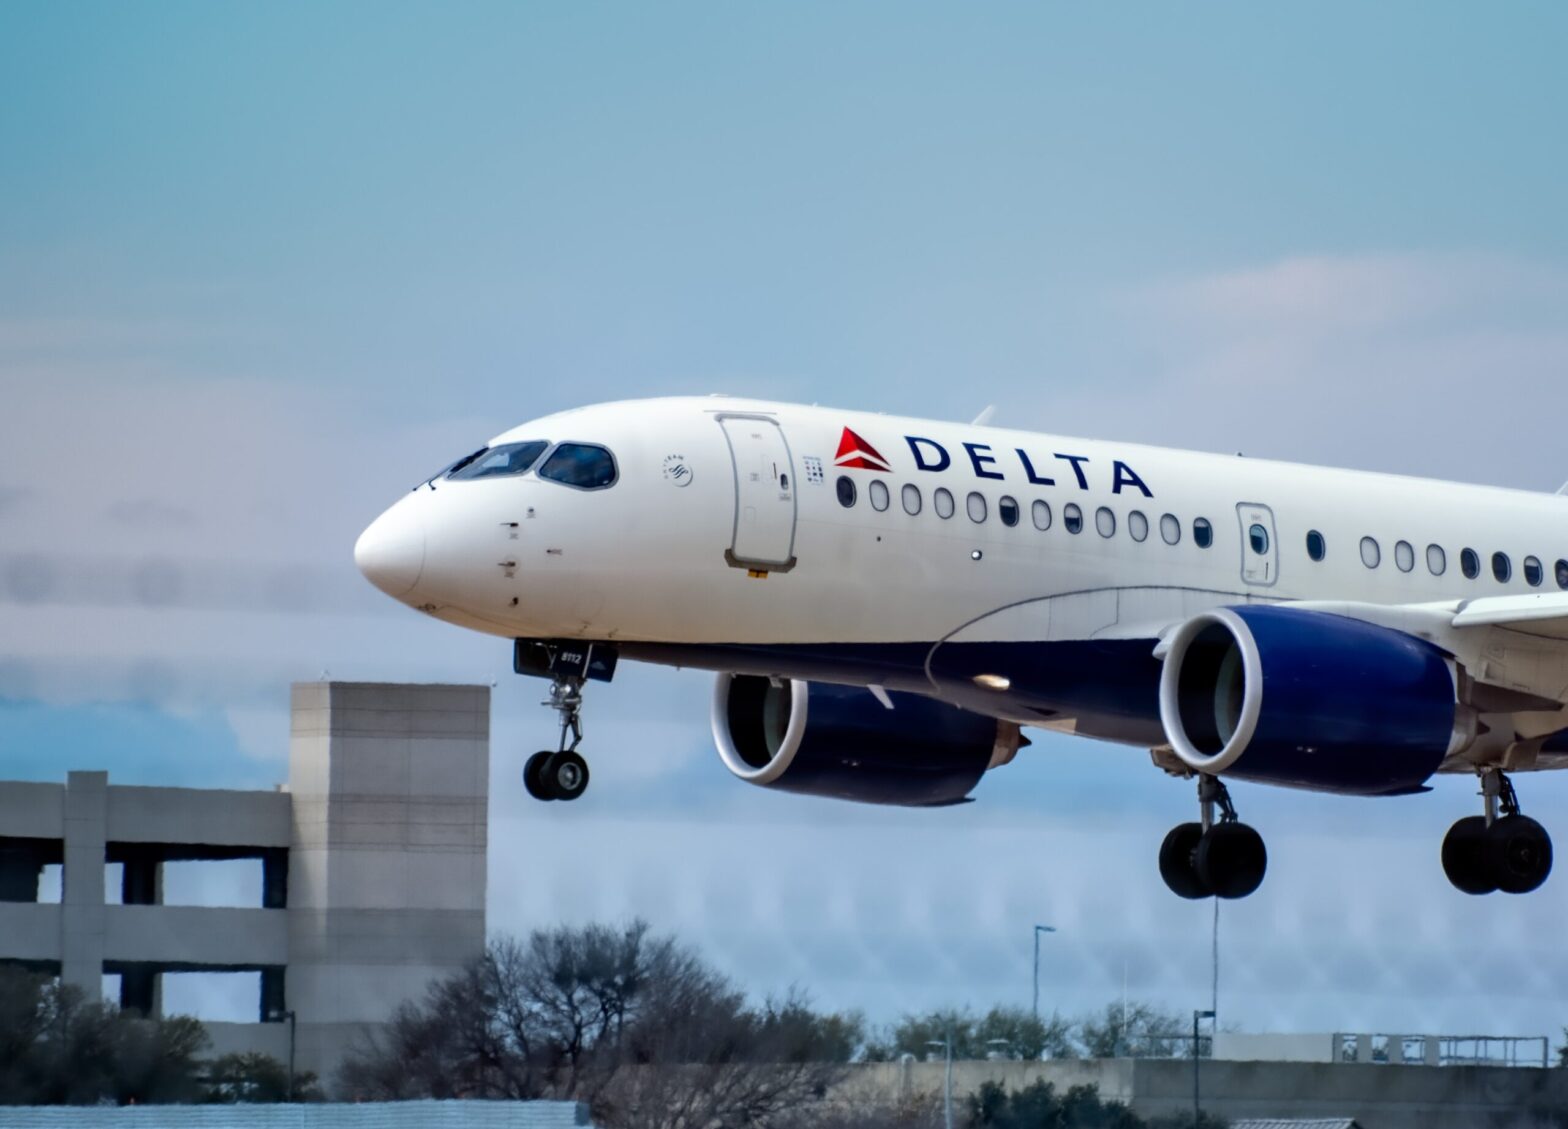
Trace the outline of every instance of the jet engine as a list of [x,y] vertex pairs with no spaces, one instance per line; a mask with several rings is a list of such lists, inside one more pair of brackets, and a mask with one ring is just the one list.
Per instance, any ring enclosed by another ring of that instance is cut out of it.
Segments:
[[1165,644],[1159,706],[1165,734],[1176,755],[1193,770],[1305,789],[1359,795],[1385,795],[1415,792],[1449,754],[1467,747],[1476,737],[1475,712],[1458,704],[1455,669],[1446,653],[1429,643],[1398,631],[1338,615],[1286,607],[1248,606],[1204,612],[1180,626]]
[[867,688],[723,673],[717,679],[712,714],[713,731],[721,758],[732,773],[751,784],[792,792],[886,805],[939,806],[961,803],[986,771],[1011,761],[1022,741],[1018,727],[915,694],[886,692],[891,709]]

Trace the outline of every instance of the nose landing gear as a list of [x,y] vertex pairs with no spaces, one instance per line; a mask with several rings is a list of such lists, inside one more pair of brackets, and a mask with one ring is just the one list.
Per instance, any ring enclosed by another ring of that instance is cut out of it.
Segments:
[[[1168,887],[1181,898],[1196,899],[1214,896],[1229,899],[1244,898],[1259,889],[1267,868],[1267,853],[1262,838],[1251,826],[1241,823],[1224,785],[1216,776],[1204,774],[1197,777],[1201,822],[1183,823],[1172,829],[1161,846],[1159,860],[1161,874]],[[1219,807],[1219,821],[1215,820],[1215,807]]]
[[1514,787],[1502,771],[1494,767],[1480,771],[1484,815],[1462,818],[1451,827],[1443,842],[1441,856],[1446,877],[1459,891],[1476,896],[1500,890],[1512,894],[1529,893],[1542,885],[1550,874],[1553,858],[1550,836],[1538,822],[1521,814]]
[[560,735],[557,752],[543,750],[532,755],[526,763],[523,773],[525,788],[532,798],[543,801],[577,799],[586,791],[590,776],[587,762],[576,750],[582,739],[581,715],[583,679],[575,676],[559,675],[552,680],[548,699],[541,703],[557,711],[560,716]]

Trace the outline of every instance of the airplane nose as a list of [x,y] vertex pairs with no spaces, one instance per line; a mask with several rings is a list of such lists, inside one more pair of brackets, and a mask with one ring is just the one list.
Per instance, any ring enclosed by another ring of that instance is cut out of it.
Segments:
[[401,598],[413,590],[420,578],[424,566],[425,540],[423,526],[408,504],[401,503],[389,509],[368,526],[358,539],[354,550],[356,565],[369,581],[389,596]]

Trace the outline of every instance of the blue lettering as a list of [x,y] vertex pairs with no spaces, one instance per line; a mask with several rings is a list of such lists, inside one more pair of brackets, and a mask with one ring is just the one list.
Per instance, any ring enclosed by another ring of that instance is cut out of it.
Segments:
[[1004,474],[983,469],[983,465],[994,465],[996,460],[989,453],[991,449],[988,444],[964,443],[963,446],[968,453],[976,476],[980,478],[999,480],[1004,480]]
[[[927,438],[906,436],[906,440],[914,458],[917,469],[923,471],[941,471],[949,468],[951,460],[948,452],[938,443]],[[927,462],[920,445],[924,445],[934,450],[938,462]]]
[[1123,485],[1134,486],[1139,489],[1146,498],[1152,498],[1152,493],[1137,474],[1124,462],[1117,459],[1114,463],[1114,471],[1113,494],[1120,494]]
[[1056,453],[1053,457],[1070,462],[1081,490],[1088,490],[1087,480],[1081,464],[1089,461],[1089,457]]
[[1055,479],[1039,476],[1036,472],[1029,457],[1023,449],[1016,449],[1025,471],[1027,480],[1033,485],[1055,486]]

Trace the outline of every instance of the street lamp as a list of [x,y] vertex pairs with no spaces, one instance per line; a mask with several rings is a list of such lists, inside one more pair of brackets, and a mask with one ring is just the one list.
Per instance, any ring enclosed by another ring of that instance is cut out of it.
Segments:
[[1033,928],[1034,956],[1033,987],[1033,1017],[1037,1022],[1039,1018],[1039,976],[1040,954],[1040,937],[1042,933],[1053,933],[1057,930],[1052,926],[1035,924]]
[[1194,1085],[1193,1093],[1194,1129],[1198,1129],[1201,1117],[1200,1108],[1200,1088],[1199,1071],[1200,1065],[1199,1042],[1199,1022],[1203,1019],[1213,1020],[1216,1016],[1215,1010],[1193,1010],[1193,1042],[1192,1046]]
[[945,1125],[946,1129],[953,1129],[952,1086],[952,1070],[953,1066],[952,1049],[953,1032],[950,1024],[944,1041],[931,1040],[926,1043],[930,1047],[943,1047],[945,1051],[945,1076],[944,1093]]

